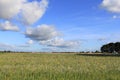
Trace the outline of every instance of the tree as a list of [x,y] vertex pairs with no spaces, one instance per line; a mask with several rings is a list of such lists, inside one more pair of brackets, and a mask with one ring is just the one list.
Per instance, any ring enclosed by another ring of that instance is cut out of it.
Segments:
[[115,45],[115,51],[119,53],[120,53],[120,42],[116,42]]
[[106,44],[101,47],[101,51],[102,53],[106,52],[107,53],[111,53],[116,52],[120,54],[120,42],[115,42],[117,43],[110,43]]

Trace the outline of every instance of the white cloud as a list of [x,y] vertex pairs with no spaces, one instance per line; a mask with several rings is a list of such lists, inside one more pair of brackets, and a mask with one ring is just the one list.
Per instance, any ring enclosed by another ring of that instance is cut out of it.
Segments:
[[120,17],[120,16],[115,15],[111,18],[115,19],[119,19]]
[[0,30],[5,31],[19,31],[19,28],[8,21],[3,22],[5,23],[0,23]]
[[7,19],[13,18],[13,17],[19,13],[21,8],[22,8],[22,6],[25,1],[26,0],[0,0],[0,18]]
[[31,47],[32,43],[33,45],[33,40],[30,40],[25,43],[17,46],[20,47]]
[[60,38],[55,38],[55,39],[44,41],[40,41],[41,46],[42,45],[45,45],[51,47],[65,48],[74,48],[79,46],[80,44],[80,42],[78,41],[65,41],[64,39]]
[[15,48],[15,46],[13,45],[8,44],[4,43],[0,43],[0,49],[3,50],[10,50]]
[[27,28],[25,33],[26,37],[27,37],[33,40],[39,41],[48,40],[53,38],[59,36],[59,32],[52,26],[51,25],[47,25],[43,24],[44,25],[40,25],[35,28]]
[[29,2],[23,5],[22,9],[22,13],[21,11],[23,18],[22,19],[24,20],[22,20],[25,24],[29,25],[34,23],[39,19],[42,17],[45,12],[48,5],[48,1],[46,0],[42,0],[41,2],[33,1],[34,2]]
[[10,19],[20,19],[20,23],[22,19],[22,22],[27,25],[30,25],[34,23],[42,17],[45,12],[48,5],[48,0],[44,0],[38,1],[40,0],[34,0],[30,2],[27,0],[0,0],[0,18],[3,19],[7,20]]
[[29,44],[33,44],[33,40],[30,40],[26,43]]
[[102,7],[103,7],[107,10],[111,12],[120,13],[120,0],[103,0],[102,5],[101,3]]

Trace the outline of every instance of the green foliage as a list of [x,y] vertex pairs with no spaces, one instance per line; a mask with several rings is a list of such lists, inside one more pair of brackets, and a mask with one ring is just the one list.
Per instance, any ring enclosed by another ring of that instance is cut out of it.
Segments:
[[101,47],[101,52],[105,52],[109,53],[118,52],[116,53],[120,54],[120,42],[115,42],[117,43],[110,43],[106,44]]
[[74,54],[40,54],[20,53],[13,54],[9,53],[10,54],[5,53],[7,54],[0,54],[0,80],[120,80],[120,75],[119,77],[120,71],[120,57],[104,57],[86,56],[82,56]]

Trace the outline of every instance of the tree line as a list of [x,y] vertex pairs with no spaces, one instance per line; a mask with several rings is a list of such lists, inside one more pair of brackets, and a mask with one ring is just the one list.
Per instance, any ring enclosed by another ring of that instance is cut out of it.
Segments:
[[110,43],[106,44],[101,47],[101,52],[104,53],[115,53],[120,54],[120,42],[115,42],[117,43]]

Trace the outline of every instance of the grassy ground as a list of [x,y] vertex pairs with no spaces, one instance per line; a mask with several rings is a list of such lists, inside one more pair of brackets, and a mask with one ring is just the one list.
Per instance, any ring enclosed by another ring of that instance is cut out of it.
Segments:
[[33,54],[27,53],[15,54],[11,54],[3,53],[5,54],[0,54],[0,80],[120,80],[120,57],[115,57],[93,56],[85,56],[73,54]]

